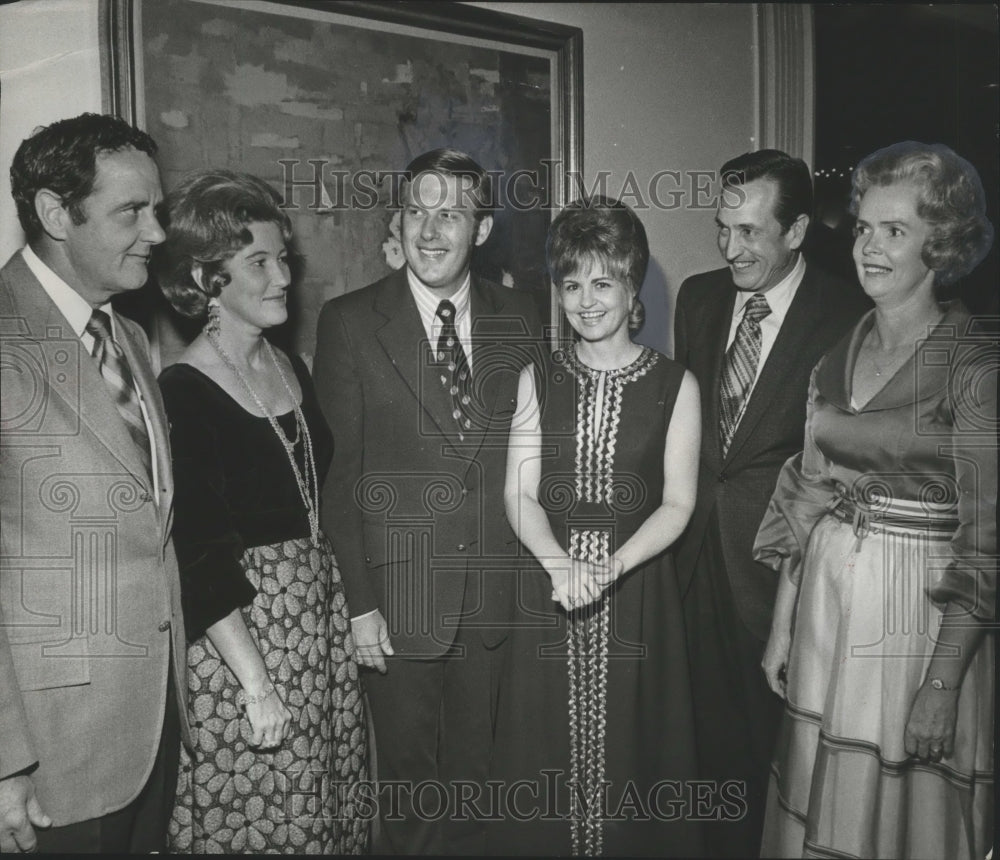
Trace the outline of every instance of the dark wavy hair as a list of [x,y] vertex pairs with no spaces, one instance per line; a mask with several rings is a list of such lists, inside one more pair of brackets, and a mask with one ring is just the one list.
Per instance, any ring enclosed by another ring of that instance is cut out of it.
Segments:
[[812,180],[808,166],[802,159],[793,157],[782,151],[773,149],[764,149],[745,153],[726,162],[720,170],[722,188],[738,188],[747,183],[760,179],[771,179],[777,183],[778,192],[774,214],[781,227],[782,233],[787,233],[794,222],[802,215],[812,216],[814,203]]
[[494,191],[490,177],[486,170],[467,154],[459,150],[447,148],[440,148],[423,153],[413,159],[404,171],[404,179],[407,187],[421,173],[433,173],[471,179],[471,186],[462,193],[467,194],[475,209],[475,218],[477,222],[494,211],[495,207]]
[[649,259],[649,247],[645,230],[637,215],[621,201],[600,195],[590,197],[578,199],[568,204],[552,222],[546,242],[546,259],[551,278],[557,283],[576,270],[584,260],[599,261],[628,285],[635,299],[629,318],[629,329],[636,332],[644,322],[644,309],[637,295],[644,280]]
[[[203,169],[187,174],[166,197],[164,224],[168,238],[154,251],[158,282],[164,294],[173,307],[184,316],[198,318],[206,314],[209,299],[216,296],[232,277],[223,269],[226,262],[254,240],[248,225],[260,222],[278,225],[286,244],[291,240],[291,224],[276,190],[265,181],[251,174],[219,169]],[[195,264],[201,265],[203,289],[193,278]]]
[[918,188],[917,215],[930,226],[930,232],[920,255],[925,265],[935,272],[934,281],[935,292],[939,300],[950,298],[953,291],[948,289],[975,268],[986,255],[993,242],[994,228],[985,215],[985,195],[981,180],[975,168],[946,145],[904,141],[881,149],[865,157],[853,171],[849,209],[852,215],[857,216],[862,197],[873,186],[888,186],[904,183]]
[[58,195],[67,209],[74,224],[83,224],[86,218],[82,203],[92,192],[96,176],[98,156],[131,148],[155,157],[157,146],[150,136],[116,116],[90,113],[85,113],[78,116],[61,120],[39,129],[21,142],[14,156],[10,170],[11,188],[20,224],[29,243],[40,237],[44,231],[35,209],[35,197],[40,190],[47,189]]

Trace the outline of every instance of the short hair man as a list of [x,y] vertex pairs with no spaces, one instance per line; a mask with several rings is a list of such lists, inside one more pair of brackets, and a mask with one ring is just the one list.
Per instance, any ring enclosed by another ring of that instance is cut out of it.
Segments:
[[163,849],[176,783],[180,733],[185,731],[184,635],[176,559],[169,539],[172,489],[166,420],[142,329],[113,312],[110,299],[145,284],[150,251],[165,238],[154,211],[162,196],[153,139],[116,117],[86,114],[45,126],[20,144],[11,167],[12,190],[27,243],[0,271],[0,406],[0,514],[3,532],[0,588],[0,850],[85,851],[148,852]]
[[[510,611],[510,579],[499,573],[497,560],[516,551],[502,502],[507,438],[516,397],[517,379],[541,326],[530,296],[496,286],[470,273],[473,250],[487,240],[493,221],[487,173],[465,153],[444,149],[421,154],[407,167],[400,235],[407,266],[374,284],[326,303],[319,318],[314,374],[320,401],[335,437],[334,460],[323,491],[323,530],[332,538],[344,580],[360,662],[377,670],[365,676],[375,733],[380,781],[403,781],[396,815],[383,817],[381,852],[482,854],[485,849],[483,823],[455,821],[455,793],[484,784],[492,743],[492,661]],[[412,791],[427,780],[441,785],[449,798],[441,815],[421,817]]]
[[746,806],[737,816],[726,814],[705,829],[711,856],[755,856],[759,848],[769,766],[782,709],[782,700],[769,689],[760,665],[773,613],[778,579],[772,570],[752,560],[754,539],[784,461],[802,449],[808,379],[815,364],[866,308],[861,291],[809,264],[799,252],[812,213],[812,184],[806,162],[773,149],[742,154],[723,165],[717,215],[718,245],[728,267],[689,277],[679,291],[675,315],[675,358],[694,372],[702,388],[702,447],[696,508],[688,528],[675,547],[686,616],[702,776],[717,783],[743,783]]

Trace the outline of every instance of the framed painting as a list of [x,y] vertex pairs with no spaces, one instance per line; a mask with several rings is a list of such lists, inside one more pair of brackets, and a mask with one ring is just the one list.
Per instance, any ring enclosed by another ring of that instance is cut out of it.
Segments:
[[[255,173],[278,189],[291,218],[297,259],[291,318],[281,334],[282,343],[311,361],[318,313],[325,300],[369,284],[404,264],[399,242],[399,174],[415,155],[444,145],[466,151],[491,173],[498,207],[491,237],[475,254],[474,269],[498,283],[535,293],[542,313],[555,320],[544,258],[545,231],[582,171],[582,31],[453,2],[313,2],[301,0],[101,0],[105,108],[149,131],[159,145],[158,161],[166,191],[191,169],[214,166]],[[147,327],[161,366],[169,365],[196,331],[166,305],[152,281],[129,309]]]

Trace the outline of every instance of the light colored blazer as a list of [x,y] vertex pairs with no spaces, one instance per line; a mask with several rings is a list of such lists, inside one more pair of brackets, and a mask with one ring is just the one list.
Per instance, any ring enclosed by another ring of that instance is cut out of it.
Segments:
[[58,826],[94,818],[123,807],[141,791],[153,766],[164,718],[168,668],[172,664],[185,740],[189,738],[186,716],[185,645],[177,564],[170,536],[173,491],[166,419],[159,391],[149,364],[147,341],[139,325],[116,315],[117,336],[146,404],[155,437],[160,486],[158,499],[96,364],[18,253],[0,271],[0,613],[0,779],[38,763],[32,775],[40,804]]

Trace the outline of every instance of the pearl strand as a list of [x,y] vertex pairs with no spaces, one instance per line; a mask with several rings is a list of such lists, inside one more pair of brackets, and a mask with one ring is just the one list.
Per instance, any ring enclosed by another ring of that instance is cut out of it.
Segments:
[[[267,419],[282,445],[289,460],[301,498],[305,507],[310,528],[310,538],[315,547],[319,545],[319,488],[311,436],[309,429],[297,400],[281,368],[270,342],[263,338],[263,343],[293,404],[293,411],[296,423],[297,433],[294,442],[288,439],[274,416],[265,406],[235,362],[222,346],[216,333],[208,332],[207,339]],[[300,436],[304,441],[304,454],[305,476],[301,473],[295,460],[294,452]]]

